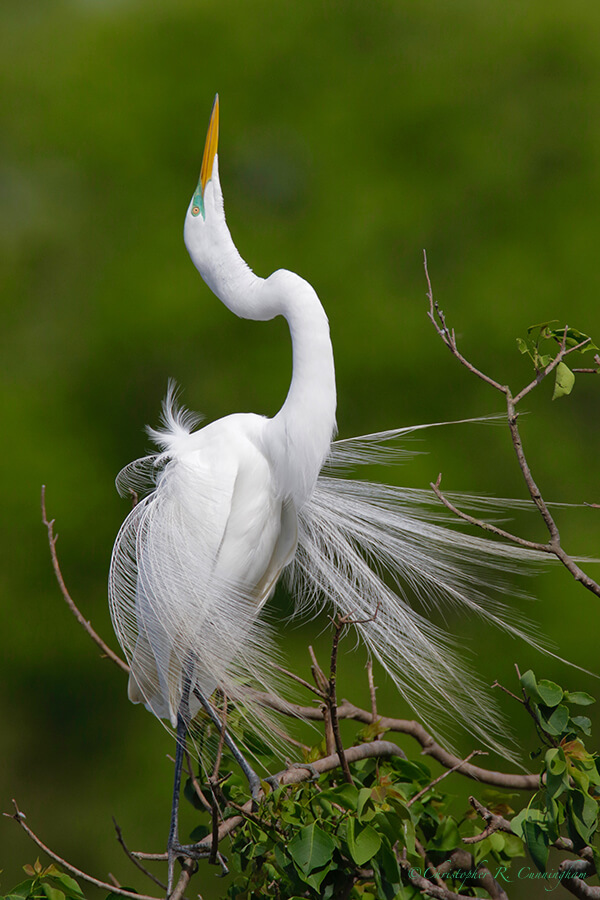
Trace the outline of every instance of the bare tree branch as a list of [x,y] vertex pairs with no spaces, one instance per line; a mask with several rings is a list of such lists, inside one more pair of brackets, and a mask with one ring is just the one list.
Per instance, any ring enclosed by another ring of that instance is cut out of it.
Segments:
[[52,563],[57,581],[63,597],[69,608],[79,623],[93,640],[101,649],[104,655],[112,661],[124,671],[129,673],[129,667],[118,655],[113,652],[92,627],[90,623],[80,612],[70,595],[63,578],[56,550],[57,535],[54,535],[54,528],[55,520],[48,520],[46,511],[45,498],[45,486],[42,486],[41,498],[42,520],[47,530]]
[[[515,790],[534,791],[540,788],[540,776],[533,774],[505,773],[482,768],[463,761],[440,746],[421,724],[413,720],[406,720],[382,716],[378,719],[383,733],[388,731],[406,734],[417,740],[423,749],[423,753],[435,759],[448,769],[460,766],[461,774],[483,783]],[[261,703],[286,715],[316,721],[323,721],[323,712],[320,708],[285,704],[272,695],[265,693],[257,693],[256,697]],[[337,710],[338,719],[346,718],[369,725],[372,721],[372,713],[355,706],[344,698]]]
[[487,755],[487,751],[474,750],[463,760],[451,768],[441,774],[411,798],[406,805],[410,806],[417,801],[429,791],[433,787],[442,781],[452,773],[459,770],[468,763],[471,758],[476,755]]
[[122,831],[115,818],[113,816],[113,822],[117,836],[117,839],[127,857],[143,874],[149,878],[163,890],[167,890],[167,885],[155,876],[154,874],[141,864],[139,860],[135,858],[129,850],[123,838]]
[[469,844],[477,843],[483,840],[496,831],[500,831],[511,834],[514,834],[511,824],[508,820],[503,817],[493,813],[482,805],[474,796],[469,796],[469,802],[474,809],[484,820],[487,824],[483,832],[477,835],[469,837],[465,837],[462,839],[464,843]]
[[559,529],[534,479],[525,454],[518,426],[518,414],[516,410],[518,403],[558,366],[566,356],[584,348],[590,341],[589,337],[572,347],[566,347],[568,329],[565,327],[559,351],[552,361],[527,385],[514,396],[507,385],[503,385],[488,376],[467,360],[458,349],[454,331],[448,328],[445,317],[433,295],[426,254],[424,252],[424,266],[428,289],[429,310],[428,316],[441,339],[458,361],[471,372],[505,396],[508,423],[515,453],[529,493],[547,528],[550,538],[546,545],[527,541],[482,521],[466,515],[453,506],[439,491],[439,478],[436,485],[430,485],[443,504],[462,519],[496,535],[530,549],[553,554],[571,574],[573,578],[600,598],[600,585],[584,572],[571,556],[565,552],[561,544]]
[[197,870],[198,866],[197,862],[191,859],[184,859],[181,863],[181,872],[180,877],[175,887],[169,897],[169,900],[181,900],[188,886],[191,879]]
[[343,630],[349,621],[348,617],[338,616],[334,623],[335,630],[333,638],[330,662],[330,671],[326,701],[328,709],[336,747],[345,781],[349,784],[353,784],[353,779],[349,767],[342,741],[337,713],[337,697],[336,690],[337,668],[337,659],[339,643]]
[[162,898],[156,898],[151,896],[136,893],[99,880],[72,865],[65,860],[43,843],[25,822],[25,815],[20,810],[15,799],[12,800],[15,810],[15,814],[5,813],[3,815],[16,821],[36,845],[52,859],[68,871],[89,883],[113,893],[138,900],[162,900]]

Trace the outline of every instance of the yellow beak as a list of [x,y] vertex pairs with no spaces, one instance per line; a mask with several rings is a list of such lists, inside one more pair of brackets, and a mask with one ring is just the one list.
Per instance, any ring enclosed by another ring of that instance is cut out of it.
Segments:
[[200,176],[200,183],[203,194],[207,184],[211,178],[214,160],[218,147],[219,125],[219,97],[216,93],[211,114],[205,145]]

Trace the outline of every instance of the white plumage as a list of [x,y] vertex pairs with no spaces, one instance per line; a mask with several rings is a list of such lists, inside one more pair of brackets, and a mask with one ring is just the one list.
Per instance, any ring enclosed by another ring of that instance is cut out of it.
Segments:
[[[184,237],[192,261],[211,290],[238,317],[265,320],[283,314],[289,325],[293,349],[293,376],[285,404],[272,419],[250,414],[232,415],[193,431],[198,420],[177,408],[172,387],[163,408],[163,430],[150,432],[161,451],[127,467],[118,478],[121,491],[131,488],[145,495],[125,521],[115,544],[110,575],[110,602],[114,627],[131,668],[129,697],[176,726],[186,674],[206,698],[219,686],[229,695],[251,703],[248,677],[269,686],[273,654],[269,627],[259,614],[284,569],[297,604],[313,613],[323,605],[365,622],[356,626],[372,654],[382,663],[413,708],[438,732],[443,721],[461,721],[485,743],[506,753],[506,735],[495,704],[464,661],[462,647],[441,628],[440,608],[449,602],[535,644],[525,624],[490,595],[490,579],[503,589],[503,574],[531,557],[525,550],[468,536],[445,525],[445,514],[422,492],[348,479],[344,470],[386,456],[393,462],[402,454],[392,446],[412,428],[331,443],[335,428],[335,387],[333,357],[327,318],[314,289],[299,276],[281,269],[265,280],[254,275],[236,250],[225,221],[216,153],[217,103],[212,117],[199,185],[186,215]],[[429,618],[414,609],[414,596]],[[192,716],[200,703],[191,695]]]

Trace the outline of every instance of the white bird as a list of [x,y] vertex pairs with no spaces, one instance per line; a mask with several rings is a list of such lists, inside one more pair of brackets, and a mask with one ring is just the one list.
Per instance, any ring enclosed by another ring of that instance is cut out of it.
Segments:
[[[346,469],[369,461],[396,461],[401,453],[389,443],[415,429],[407,428],[334,442],[336,397],[333,353],[327,317],[314,289],[298,275],[281,269],[264,279],[255,275],[236,250],[225,220],[217,157],[219,98],[215,98],[199,182],[185,217],[184,238],[190,257],[209,288],[237,317],[266,321],[282,314],[288,322],[293,350],[293,374],[286,400],[273,419],[249,413],[230,415],[194,431],[198,418],[178,408],[171,387],[163,407],[163,429],[149,432],[161,451],[129,465],[119,476],[118,487],[145,494],[128,516],[115,542],[110,575],[111,614],[117,635],[130,666],[129,697],[178,727],[179,735],[217,687],[236,699],[246,700],[247,675],[268,685],[273,655],[269,629],[260,613],[284,571],[299,606],[315,613],[323,604],[362,623],[355,625],[372,655],[383,665],[414,710],[439,734],[441,722],[461,722],[484,743],[506,753],[506,733],[495,703],[463,660],[459,642],[442,629],[440,608],[445,602],[535,643],[524,622],[489,593],[490,576],[501,591],[504,573],[532,555],[518,548],[472,537],[449,528],[427,493],[346,478]],[[415,610],[414,597],[432,618]]]

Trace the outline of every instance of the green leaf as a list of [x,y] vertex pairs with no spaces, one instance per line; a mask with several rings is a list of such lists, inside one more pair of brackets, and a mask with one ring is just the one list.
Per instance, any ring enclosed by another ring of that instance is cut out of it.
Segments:
[[528,327],[527,330],[528,334],[537,329],[541,330],[539,331],[547,330],[550,325],[560,320],[554,319],[545,322],[536,324]]
[[554,389],[552,400],[571,394],[575,381],[575,375],[564,362],[560,362],[556,369]]
[[70,900],[85,900],[84,895],[78,883],[72,877],[65,873],[60,873],[57,869],[56,874],[50,875],[46,875],[45,882],[49,885],[51,889],[57,890],[63,894]]
[[600,872],[600,849],[593,844],[591,846],[596,872]]
[[548,771],[554,775],[559,775],[565,772],[567,766],[563,750],[560,748],[550,748],[545,755],[545,764]]
[[567,707],[561,704],[555,708],[541,707],[538,708],[539,718],[540,723],[546,732],[551,735],[556,736],[561,735],[567,727],[569,720],[569,711]]
[[534,863],[541,872],[545,872],[548,859],[548,835],[541,823],[528,820],[523,821],[523,831],[526,844]]
[[422,785],[429,784],[431,780],[431,773],[428,767],[423,763],[408,760],[397,757],[393,757],[392,762],[392,767],[401,777],[401,781],[410,782],[415,782]]
[[190,834],[190,839],[195,843],[201,841],[211,833],[211,828],[204,824],[195,827]]
[[450,815],[439,823],[436,833],[432,841],[428,842],[428,849],[443,850],[453,850],[461,846],[461,839],[456,822]]
[[562,701],[564,692],[562,688],[555,683],[546,679],[543,679],[537,682],[537,689],[544,705],[551,707],[555,707]]
[[[286,800],[281,803],[280,812],[280,817],[283,822],[294,825],[300,825],[304,820],[305,813],[301,804],[290,800]],[[319,795],[320,800],[323,795]]]
[[520,679],[521,684],[529,698],[535,701],[543,703],[543,700],[538,690],[536,678],[532,670],[529,670],[523,674]]
[[525,852],[523,842],[517,835],[505,833],[504,836],[505,840],[504,855],[510,858],[518,856],[524,856]]
[[11,893],[8,896],[21,899],[33,896],[32,888],[36,879],[34,878],[30,878],[20,883],[12,889]]
[[41,884],[42,892],[48,900],[65,900],[65,894],[58,889],[54,888],[46,882]]
[[356,809],[359,820],[363,814],[364,808],[367,803],[371,798],[372,793],[371,788],[361,788],[358,793],[358,797]]
[[314,870],[310,874],[306,875],[302,872],[300,876],[302,880],[316,891],[320,891],[321,884],[331,868],[327,864],[325,867],[318,870]]
[[575,716],[570,719],[570,722],[573,724],[585,734],[589,736],[591,735],[591,721],[588,717],[584,716]]
[[597,350],[596,346],[587,335],[573,328],[567,328],[565,337],[565,329],[558,328],[549,331],[549,336],[561,343],[565,339],[565,344],[567,348],[574,347],[587,340],[589,342],[579,352],[585,352],[592,349]]
[[525,354],[529,352],[529,348],[527,342],[520,338],[516,338],[517,343],[519,351],[521,354]]
[[338,804],[351,811],[357,811],[359,793],[355,785],[344,784],[334,788],[322,792],[321,796]]
[[574,790],[571,794],[570,812],[573,823],[577,832],[586,843],[589,843],[593,834],[596,829],[598,816],[598,803],[590,795],[579,790]]
[[294,862],[304,874],[308,875],[316,869],[320,868],[330,862],[336,845],[333,837],[325,832],[315,823],[311,823],[300,830],[288,844],[288,851]]
[[569,779],[568,774],[566,771],[560,774],[554,775],[548,772],[546,780],[546,795],[548,801],[552,801],[561,795],[569,786]]
[[565,700],[570,703],[585,706],[593,704],[595,702],[595,698],[585,692],[578,691],[574,692],[565,691]]
[[354,862],[361,867],[377,853],[381,845],[381,836],[370,825],[362,826],[354,819],[350,819],[348,823],[347,836],[347,841],[350,853]]
[[524,826],[527,821],[540,823],[544,823],[545,815],[541,810],[526,807],[510,820],[512,831],[519,837],[525,840],[525,835]]
[[401,883],[401,876],[400,869],[397,858],[387,841],[384,840],[378,853],[378,862],[386,877],[389,882],[394,885]]

